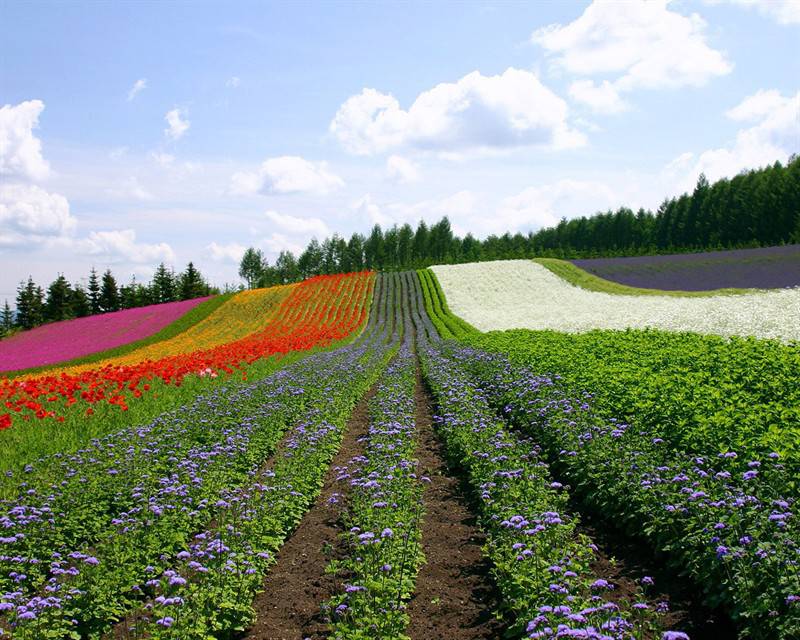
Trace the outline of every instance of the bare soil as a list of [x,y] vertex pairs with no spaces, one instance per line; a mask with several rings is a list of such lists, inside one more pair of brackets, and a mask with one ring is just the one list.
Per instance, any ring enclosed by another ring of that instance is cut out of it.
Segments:
[[251,640],[294,640],[327,637],[328,626],[319,606],[335,593],[337,588],[336,576],[325,572],[330,560],[341,555],[343,551],[339,538],[342,529],[339,523],[339,509],[327,502],[335,492],[344,493],[346,483],[336,481],[339,467],[345,466],[349,460],[364,451],[359,439],[367,434],[369,422],[367,410],[368,402],[375,392],[376,384],[356,406],[346,428],[342,444],[326,475],[321,493],[316,502],[278,552],[276,563],[266,577],[262,592],[257,595],[253,603],[257,616],[256,621],[242,637]]
[[478,528],[457,479],[448,474],[441,446],[432,428],[432,398],[424,385],[418,370],[416,389],[416,420],[419,446],[417,453],[420,465],[419,473],[430,478],[423,499],[425,514],[422,531],[422,547],[427,560],[418,574],[415,594],[408,606],[410,624],[407,633],[414,640],[476,640],[502,637],[503,624],[491,615],[498,605],[498,595],[490,574],[490,565],[481,552],[486,539]]

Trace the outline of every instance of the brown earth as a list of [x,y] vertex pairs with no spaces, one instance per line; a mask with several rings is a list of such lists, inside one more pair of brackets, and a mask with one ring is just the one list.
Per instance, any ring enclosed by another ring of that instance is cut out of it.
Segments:
[[278,552],[276,563],[266,576],[262,592],[257,595],[253,603],[257,616],[256,621],[242,637],[249,640],[292,640],[327,637],[328,626],[319,606],[336,592],[337,585],[335,576],[325,571],[330,560],[342,553],[338,535],[342,530],[339,524],[339,510],[327,503],[334,492],[342,493],[347,483],[336,481],[339,467],[345,466],[349,460],[363,452],[363,445],[357,440],[367,434],[369,422],[367,410],[368,402],[375,392],[376,384],[356,406],[347,425],[342,444],[326,475],[321,493],[316,502]]
[[414,640],[476,640],[502,637],[503,624],[491,615],[498,605],[498,595],[490,575],[490,564],[482,554],[485,537],[477,527],[475,518],[469,509],[457,479],[447,474],[442,448],[434,433],[432,425],[432,400],[418,372],[415,394],[418,441],[419,473],[432,479],[424,492],[423,501],[425,513],[422,530],[422,546],[426,559],[418,574],[415,594],[408,605],[410,623],[407,633]]

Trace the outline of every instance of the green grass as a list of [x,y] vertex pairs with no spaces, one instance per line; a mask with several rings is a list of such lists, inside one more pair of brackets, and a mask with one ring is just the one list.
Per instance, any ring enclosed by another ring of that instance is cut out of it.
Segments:
[[705,291],[688,291],[639,288],[629,286],[601,278],[586,271],[568,261],[554,258],[537,258],[532,260],[543,266],[559,277],[576,286],[586,290],[621,295],[651,296],[690,297],[705,297],[725,295],[738,295],[756,292],[754,289],[745,289],[729,288]]
[[417,271],[421,286],[425,307],[432,322],[441,336],[446,339],[453,338],[458,339],[474,333],[480,333],[473,326],[451,312],[448,306],[439,282],[434,273],[429,269],[421,269]]
[[230,293],[213,297],[201,303],[173,322],[151,336],[110,349],[86,355],[67,361],[45,365],[37,367],[0,373],[0,377],[11,378],[75,366],[95,363],[107,359],[126,355],[138,349],[163,341],[170,339],[184,332],[210,315],[231,298],[236,293]]

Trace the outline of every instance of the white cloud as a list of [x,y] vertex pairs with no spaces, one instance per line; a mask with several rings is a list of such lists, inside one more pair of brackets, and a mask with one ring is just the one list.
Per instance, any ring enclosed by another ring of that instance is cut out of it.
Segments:
[[238,264],[247,249],[244,245],[234,242],[226,244],[220,244],[214,241],[207,247],[207,251],[212,260],[216,262],[226,262]]
[[[262,239],[261,244],[267,252],[274,258],[282,251],[291,251],[297,258],[304,250],[306,245],[290,238],[283,234],[277,233],[273,233]],[[321,240],[323,238],[317,238]]]
[[135,176],[130,176],[115,187],[110,187],[105,190],[106,194],[115,198],[126,200],[132,199],[142,201],[149,201],[154,199],[153,195],[141,185]]
[[231,192],[238,195],[254,194],[259,193],[267,195],[274,194],[309,193],[323,195],[344,186],[344,180],[329,171],[326,162],[314,163],[297,156],[282,156],[265,160],[256,172],[238,172],[231,177]]
[[314,217],[310,218],[303,218],[290,215],[281,214],[275,211],[267,211],[264,216],[270,221],[271,225],[291,235],[311,235],[316,236],[319,240],[332,233],[325,222],[319,218]]
[[617,195],[607,186],[599,182],[564,179],[551,184],[527,188],[518,194],[503,199],[494,214],[484,222],[484,227],[495,233],[513,232],[521,230],[533,230],[558,224],[561,217],[570,218],[593,213],[617,205]]
[[152,151],[150,154],[151,159],[162,168],[165,168],[170,166],[174,163],[175,157],[170,154],[158,151]]
[[368,155],[404,146],[448,153],[475,152],[530,146],[557,149],[576,147],[585,144],[585,136],[567,125],[568,110],[567,103],[543,85],[534,73],[509,67],[502,75],[484,76],[476,70],[454,83],[442,83],[418,96],[408,110],[403,110],[393,96],[368,88],[346,100],[339,109],[330,125],[330,131],[349,152]]
[[418,166],[411,161],[403,157],[396,155],[392,155],[387,160],[386,168],[388,180],[398,184],[409,184],[420,180],[420,175]]
[[50,167],[41,152],[41,142],[33,133],[33,129],[38,127],[38,119],[45,106],[41,100],[29,100],[13,106],[7,104],[0,109],[0,176],[6,176],[13,179],[32,180],[41,180],[49,176]]
[[796,0],[706,0],[706,4],[718,4],[725,2],[749,8],[754,8],[760,13],[773,19],[780,24],[785,25],[796,24],[800,24],[800,3]]
[[726,115],[734,121],[749,122],[752,126],[740,130],[731,145],[706,151],[697,156],[690,152],[683,153],[664,168],[664,179],[675,185],[674,189],[679,192],[692,190],[701,171],[711,181],[732,176],[743,170],[767,165],[779,160],[785,162],[791,154],[797,152],[800,141],[800,92],[785,97],[775,90],[761,90],[745,99],[738,105],[727,111]]
[[574,100],[585,104],[595,111],[608,114],[618,113],[626,110],[628,106],[620,96],[613,84],[605,80],[601,84],[597,85],[591,80],[581,80],[571,83],[569,93]]
[[169,126],[164,131],[165,136],[173,140],[176,140],[183,136],[190,127],[190,122],[185,118],[186,114],[182,109],[176,108],[171,110],[165,115],[165,119]]
[[398,220],[384,213],[381,208],[374,200],[370,194],[366,194],[351,205],[351,208],[356,214],[360,220],[366,222],[370,227],[378,223],[383,227],[389,227],[393,224],[398,222]]
[[414,225],[423,219],[429,222],[438,222],[444,215],[449,217],[456,233],[465,233],[467,228],[462,224],[464,220],[476,212],[477,196],[467,189],[442,198],[433,198],[413,203],[392,203],[380,204],[368,193],[353,203],[351,207],[362,224],[371,226],[378,223],[384,228],[407,223]]
[[733,67],[723,52],[714,49],[706,43],[704,20],[696,13],[685,16],[669,9],[667,0],[633,0],[622,2],[595,0],[577,19],[567,25],[553,24],[534,31],[530,39],[552,55],[556,66],[576,75],[614,74],[617,78],[598,87],[593,84],[579,84],[573,97],[607,111],[610,104],[616,105],[613,94],[639,88],[675,88],[685,86],[702,86],[712,78],[730,73]]
[[0,189],[0,227],[7,233],[21,240],[34,238],[66,236],[73,233],[78,222],[70,213],[69,204],[66,198],[58,194],[49,193],[37,186],[18,184],[1,184]]
[[88,237],[74,242],[75,249],[79,252],[88,255],[101,257],[112,263],[125,262],[149,264],[160,262],[175,262],[175,254],[169,244],[163,242],[154,244],[136,243],[136,232],[130,228],[125,230],[105,231],[95,231],[90,233]]
[[142,78],[137,80],[128,92],[127,101],[131,101],[143,90],[147,87],[147,78]]
[[230,88],[237,88],[240,86],[241,82],[240,78],[236,76],[231,76],[226,82],[226,86]]

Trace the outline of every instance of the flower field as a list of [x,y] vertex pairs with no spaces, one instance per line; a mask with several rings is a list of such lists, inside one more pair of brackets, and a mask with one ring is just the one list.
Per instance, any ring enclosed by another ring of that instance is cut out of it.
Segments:
[[10,371],[52,364],[110,349],[151,336],[179,318],[208,298],[198,298],[191,300],[153,305],[44,325],[0,341],[0,371]]
[[482,331],[514,329],[549,329],[565,332],[580,332],[596,329],[654,328],[669,331],[686,331],[727,336],[734,335],[781,339],[785,341],[800,340],[800,288],[760,292],[746,295],[692,298],[614,295],[580,289],[565,282],[540,265],[530,261],[518,260],[438,266],[433,268],[453,312]]
[[595,275],[634,287],[655,288],[667,290],[682,289],[698,291],[727,288],[775,288],[800,286],[800,244],[784,246],[688,254],[572,260],[572,263]]
[[[347,276],[323,276],[311,279],[296,287],[280,303],[272,319],[263,324],[260,318],[241,323],[249,328],[260,323],[260,330],[228,343],[216,344],[216,335],[210,330],[211,346],[194,342],[194,350],[153,360],[147,359],[127,364],[104,364],[74,373],[56,371],[28,378],[0,380],[0,393],[6,412],[0,414],[0,427],[10,454],[2,460],[4,469],[16,468],[46,452],[59,450],[62,445],[79,446],[93,437],[175,407],[180,400],[192,397],[198,384],[203,388],[215,386],[225,378],[235,373],[243,380],[283,355],[323,347],[353,334],[364,323],[374,275],[363,273]],[[192,343],[178,336],[175,341],[185,347]],[[224,319],[214,325],[227,332]],[[187,381],[190,387],[189,395],[180,391]],[[130,418],[119,416],[130,412]]]
[[[581,333],[531,329],[479,333],[489,314],[458,317],[462,305],[483,308],[512,290],[527,310],[538,300],[524,301],[525,286],[548,279],[508,263],[395,273],[321,276],[296,285],[237,294],[183,334],[92,366],[4,381],[6,426],[0,440],[13,455],[0,484],[0,637],[93,639],[331,638],[337,640],[452,638],[584,638],[635,640],[731,637],[787,640],[800,636],[800,394],[800,353],[787,334],[780,340],[712,335],[712,319],[701,333],[595,327]],[[542,315],[562,298],[537,294]],[[597,306],[582,322],[610,313]]]

